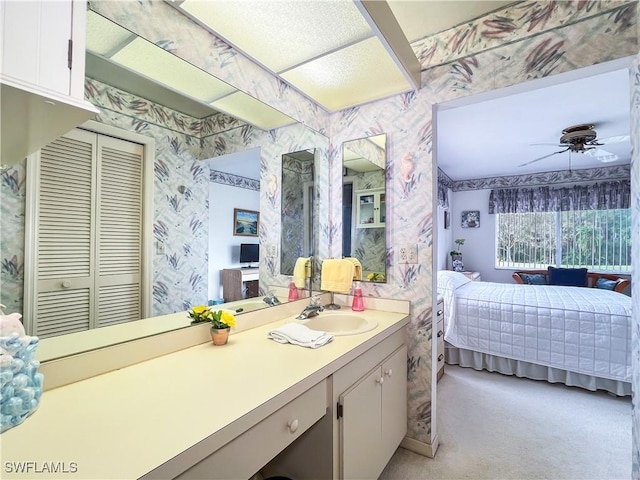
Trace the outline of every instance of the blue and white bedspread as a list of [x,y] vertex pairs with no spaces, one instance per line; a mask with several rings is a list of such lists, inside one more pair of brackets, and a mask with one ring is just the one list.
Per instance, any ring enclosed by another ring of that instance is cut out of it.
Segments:
[[608,379],[626,382],[631,382],[631,298],[620,293],[595,288],[509,284],[470,281],[461,273],[441,270],[438,274],[438,292],[444,297],[445,321],[445,340],[456,347]]

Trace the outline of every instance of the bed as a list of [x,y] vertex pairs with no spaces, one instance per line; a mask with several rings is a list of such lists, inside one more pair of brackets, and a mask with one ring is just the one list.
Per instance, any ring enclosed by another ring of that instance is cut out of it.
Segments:
[[562,286],[507,284],[488,282],[474,282],[459,272],[439,271],[438,276],[438,293],[443,296],[445,315],[444,321],[445,355],[447,363],[569,385],[592,390],[605,390],[617,395],[631,395],[631,298],[618,292],[600,289]]

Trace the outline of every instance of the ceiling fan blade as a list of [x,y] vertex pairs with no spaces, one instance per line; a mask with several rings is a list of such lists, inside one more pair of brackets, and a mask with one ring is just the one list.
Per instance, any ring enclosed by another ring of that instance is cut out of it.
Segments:
[[614,136],[596,140],[602,144],[608,144],[624,142],[631,140],[629,135],[620,135],[618,136]]
[[566,149],[549,154],[535,159],[525,163],[518,165],[518,167],[522,167],[539,161],[554,155],[559,154],[565,152],[569,150],[569,148],[566,148]]
[[531,146],[555,146],[559,147],[564,146],[557,143],[535,143],[533,144],[528,144]]
[[619,159],[618,155],[615,154],[602,149],[596,148],[591,148],[593,149],[585,150],[584,154],[597,159],[603,163],[607,163],[615,161]]

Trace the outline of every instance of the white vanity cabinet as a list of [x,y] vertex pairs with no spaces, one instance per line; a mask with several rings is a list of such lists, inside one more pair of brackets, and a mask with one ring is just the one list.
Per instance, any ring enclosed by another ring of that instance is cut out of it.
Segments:
[[[404,344],[404,329],[334,374],[334,391],[337,395],[336,416],[338,435],[338,446],[334,458],[334,478],[348,479],[359,478],[377,478],[380,474],[405,436],[407,427],[407,348]],[[371,370],[372,362],[375,358],[375,367]],[[366,373],[362,374],[362,368],[367,368]],[[343,387],[351,381],[351,386]]]
[[1,126],[1,150],[0,163],[4,165],[15,164],[76,126],[93,117],[99,111],[84,99],[86,10],[86,0],[33,0],[29,1],[0,1],[0,48],[2,52],[0,70],[0,84],[3,119]]
[[379,228],[385,226],[386,214],[385,191],[384,187],[379,189],[361,190],[355,192],[356,217],[356,228]]
[[[325,415],[327,410],[327,383],[325,379],[234,439],[230,442],[175,478],[183,480],[190,479],[245,479],[251,477],[280,452],[297,439],[317,421]],[[155,478],[152,474],[149,478]]]

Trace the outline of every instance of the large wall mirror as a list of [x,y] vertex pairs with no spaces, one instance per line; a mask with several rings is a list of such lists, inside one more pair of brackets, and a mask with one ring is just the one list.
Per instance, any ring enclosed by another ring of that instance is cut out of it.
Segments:
[[343,257],[356,257],[362,265],[363,281],[386,282],[386,135],[382,134],[365,138],[344,142],[343,148]]
[[[181,149],[187,148],[201,159],[208,158],[214,159],[219,145],[210,140],[210,149],[205,153],[201,143],[195,141],[191,144],[182,145],[171,143],[167,145],[167,137],[182,135],[177,129],[173,132],[170,127],[154,124],[152,118],[155,114],[159,119],[165,112],[152,110],[155,106],[166,107],[194,118],[203,118],[207,111],[210,116],[213,112],[209,104],[191,94],[180,93],[176,88],[168,88],[152,81],[146,76],[132,68],[122,66],[117,74],[113,68],[114,64],[104,54],[101,58],[95,51],[87,54],[87,76],[104,84],[125,91],[124,84],[116,83],[127,79],[134,80],[142,91],[133,91],[129,92],[144,98],[143,94],[158,95],[167,101],[150,98],[151,110],[145,110],[145,105],[130,106],[133,120],[148,114],[147,127],[140,122],[141,134],[155,138],[156,142],[156,155],[154,188],[155,192],[154,203],[158,202],[160,197],[171,205],[163,205],[165,209],[193,198],[193,192],[190,183],[176,182],[175,178],[180,175],[187,177],[199,175],[209,179],[210,173],[209,167],[221,172],[225,169],[215,162],[209,165],[205,162],[198,166],[198,172],[189,172],[189,166],[171,165],[158,159],[162,155],[171,155],[181,158]],[[280,112],[253,99],[253,104],[244,110],[245,114],[258,113],[260,117],[251,120],[239,114],[234,117],[228,110],[229,127],[242,133],[233,138],[239,138],[237,151],[242,150],[243,142],[247,137],[258,138],[268,138],[271,142],[266,149],[268,154],[263,154],[255,166],[254,173],[228,171],[226,180],[221,181],[226,188],[240,177],[260,183],[260,171],[265,168],[264,163],[274,151],[287,151],[291,146],[285,142],[296,144],[288,135],[277,136],[278,129],[296,129],[296,133],[306,129],[309,133],[306,138],[319,141],[314,145],[322,148],[323,155],[328,155],[328,139],[308,128],[304,127]],[[276,262],[264,258],[267,245],[262,245],[263,239],[261,235],[253,237],[232,236],[232,222],[230,218],[223,218],[219,226],[209,226],[209,236],[198,237],[190,230],[209,220],[203,214],[203,218],[183,218],[184,237],[191,242],[207,242],[219,231],[223,231],[234,245],[224,247],[224,251],[228,251],[231,259],[229,263],[216,267],[214,274],[220,276],[220,269],[226,267],[240,267],[239,256],[239,245],[243,243],[260,243],[260,282],[263,278],[262,273],[264,264],[267,263],[265,278],[272,281],[259,286],[259,296],[254,299],[250,308],[244,308],[240,313],[251,311],[257,308],[271,308],[261,297],[274,286],[283,287],[285,281],[275,269]],[[163,322],[155,322],[152,331],[140,331],[140,328],[128,328],[141,322],[133,322],[85,331],[72,332],[55,338],[70,337],[66,344],[71,348],[67,352],[57,351],[55,356],[39,359],[46,360],[76,353],[165,331],[188,326],[190,321],[186,315],[182,315],[184,322],[173,323],[164,318]],[[116,51],[121,52],[120,48],[115,49],[105,43],[107,34],[111,35],[119,45],[130,45],[143,42],[144,46],[138,45],[144,52],[148,48],[162,49],[90,10],[87,32],[88,44],[111,54]],[[165,313],[181,312],[188,309],[190,305],[183,303],[166,312],[159,311],[155,308],[160,297],[172,296],[177,298],[176,290],[171,284],[164,288],[156,288],[156,284],[164,282],[162,275],[156,275],[159,270],[163,275],[161,259],[169,255],[170,248],[174,248],[178,251],[185,251],[188,245],[179,238],[175,245],[162,245],[156,234],[152,248],[153,263],[151,267],[155,276],[153,285],[152,298],[153,307],[147,317],[159,316]],[[0,300],[10,306],[7,311],[24,312],[22,278],[17,273],[12,280],[5,282],[7,276],[3,276],[3,295]],[[302,250],[311,254],[315,249],[313,245],[314,240],[313,189],[312,183],[306,183],[308,198],[308,208],[303,217],[303,231],[307,231],[306,242],[302,244]],[[16,259],[16,272],[20,267],[18,261],[24,253],[24,244],[21,240],[24,230],[14,232],[15,241],[8,243],[3,242],[0,254],[3,259]],[[247,194],[258,197],[257,208],[250,205],[238,205],[235,196],[229,207],[238,207],[250,210],[258,210],[265,197],[274,198],[270,182],[269,185],[260,185],[257,190],[246,189]],[[19,194],[9,193],[12,197],[5,203],[5,190],[2,191],[3,215],[11,205],[21,203],[24,210],[24,195],[20,198]],[[267,212],[260,212],[260,222],[270,222],[273,226],[278,222],[272,217],[281,215],[279,211],[271,212],[272,208],[269,204]],[[182,290],[186,297],[192,285],[200,279],[188,276],[183,276]],[[93,337],[101,337],[97,343],[84,345],[81,335],[90,332],[96,332]],[[274,252],[280,241],[279,232],[270,231],[271,236],[267,239]],[[114,112],[105,107],[100,114],[106,119],[104,124],[109,124],[109,119],[123,113],[117,113],[114,106]],[[205,294],[195,301],[203,303],[210,298],[221,298],[214,293],[207,293],[205,287]],[[245,147],[260,150],[261,145],[247,141]],[[229,85],[226,94],[230,96],[239,93],[233,86]],[[157,221],[158,210],[154,214],[154,233],[161,223]],[[269,126],[261,127],[262,122],[270,122],[269,118],[274,118],[276,123]],[[167,123],[183,121],[177,114],[175,118],[166,119]],[[314,148],[302,152],[313,158]],[[209,204],[209,212],[215,212],[215,205]],[[120,100],[116,97],[108,97],[115,104]],[[115,335],[106,335],[106,328],[111,333],[117,331]],[[174,266],[177,272],[180,261],[176,261]],[[215,182],[207,183],[206,188],[211,188]],[[203,205],[208,200],[200,195],[198,199],[202,198]],[[147,57],[141,64],[149,65]],[[176,61],[187,63],[175,56]],[[200,256],[193,261],[203,261]],[[230,209],[229,216],[233,216],[233,209]],[[247,124],[253,124],[255,128],[249,128]],[[167,191],[166,196],[162,189],[166,187]],[[261,191],[267,193],[260,198]],[[25,229],[22,223],[18,229]],[[304,145],[312,142],[300,142]],[[166,325],[158,326],[165,321]],[[5,297],[13,302],[5,301]],[[207,211],[200,207],[201,212]],[[161,176],[165,183],[159,180]],[[20,216],[18,211],[16,218]]]

